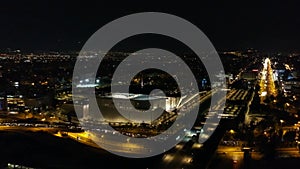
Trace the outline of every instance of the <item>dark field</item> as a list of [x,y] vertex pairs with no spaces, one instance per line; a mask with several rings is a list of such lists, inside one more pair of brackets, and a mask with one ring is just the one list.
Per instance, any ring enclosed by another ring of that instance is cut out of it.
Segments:
[[159,164],[160,155],[154,158],[142,159],[131,159],[115,156],[104,150],[87,146],[67,138],[61,138],[55,137],[45,132],[17,131],[0,131],[0,168],[5,168],[8,163],[16,164],[31,167],[38,168],[77,169],[97,168],[101,169],[112,168],[158,168],[154,166]]

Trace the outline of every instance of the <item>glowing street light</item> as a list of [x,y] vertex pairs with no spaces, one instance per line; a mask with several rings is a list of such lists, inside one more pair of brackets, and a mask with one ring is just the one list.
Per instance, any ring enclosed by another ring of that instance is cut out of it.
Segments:
[[281,126],[282,128],[282,123],[284,123],[284,120],[280,120]]

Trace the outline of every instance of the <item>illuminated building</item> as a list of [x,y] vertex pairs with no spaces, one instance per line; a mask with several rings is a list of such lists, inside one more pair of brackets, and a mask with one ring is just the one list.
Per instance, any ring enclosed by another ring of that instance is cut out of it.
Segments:
[[[149,123],[162,114],[164,110],[166,111],[170,111],[174,110],[177,105],[180,99],[176,97],[152,96],[141,94],[134,94],[116,93],[109,95],[105,96],[97,97],[97,102],[104,119],[99,119],[97,120],[111,122],[126,122]],[[92,110],[90,105],[89,105],[87,100],[83,99],[79,99],[74,102],[74,106],[76,106],[78,111],[77,116],[79,113],[79,118],[88,119],[97,119],[97,115],[93,113],[97,111]],[[125,112],[128,118],[121,115],[116,108],[116,107],[123,112]],[[148,110],[147,115],[142,113]],[[127,104],[129,99],[131,104],[129,105]],[[115,104],[113,100],[118,100]],[[141,113],[137,113],[137,109]]]

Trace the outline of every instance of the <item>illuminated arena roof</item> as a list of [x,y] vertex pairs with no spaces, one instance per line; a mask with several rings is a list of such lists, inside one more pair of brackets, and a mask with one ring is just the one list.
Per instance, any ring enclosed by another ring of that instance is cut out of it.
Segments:
[[142,94],[125,93],[113,93],[104,97],[108,98],[121,99],[126,99],[141,100],[141,101],[148,100],[166,99],[168,98],[164,96],[153,96]]

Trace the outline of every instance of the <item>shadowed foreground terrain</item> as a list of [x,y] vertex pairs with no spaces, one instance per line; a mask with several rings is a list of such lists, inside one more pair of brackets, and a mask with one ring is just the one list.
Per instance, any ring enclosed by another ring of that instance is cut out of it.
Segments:
[[104,150],[91,147],[78,143],[71,139],[55,137],[45,132],[18,131],[0,131],[0,168],[5,168],[8,163],[18,164],[20,165],[37,168],[60,168],[58,169],[67,168],[73,169],[99,168],[157,168],[152,165],[159,165],[160,155],[154,158],[140,159],[132,159],[119,157],[111,154]]

